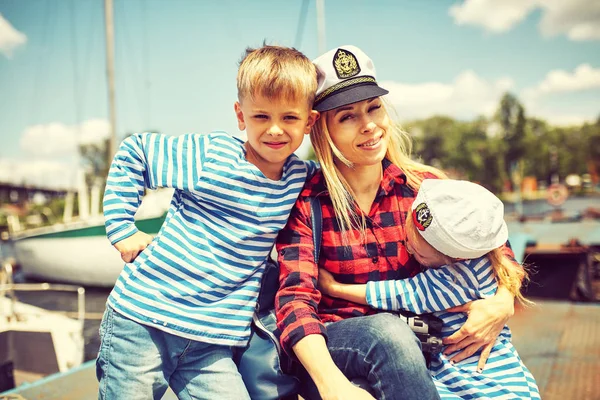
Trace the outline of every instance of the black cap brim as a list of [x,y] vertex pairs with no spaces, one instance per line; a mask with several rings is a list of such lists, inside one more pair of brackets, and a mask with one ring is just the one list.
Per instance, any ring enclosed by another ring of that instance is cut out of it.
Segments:
[[388,94],[390,92],[382,88],[373,83],[354,85],[348,88],[336,92],[328,96],[314,105],[313,109],[322,112],[334,109],[339,107]]

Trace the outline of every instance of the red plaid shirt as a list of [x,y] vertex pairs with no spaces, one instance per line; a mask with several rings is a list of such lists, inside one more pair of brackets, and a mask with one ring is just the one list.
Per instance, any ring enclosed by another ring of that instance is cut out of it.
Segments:
[[[282,332],[281,344],[289,354],[293,354],[291,348],[301,339],[311,334],[321,334],[327,337],[324,322],[337,321],[348,318],[373,314],[380,311],[370,307],[323,295],[317,290],[318,267],[331,271],[336,280],[343,283],[363,284],[369,281],[394,280],[410,277],[421,271],[421,266],[405,249],[405,219],[417,192],[407,185],[405,173],[386,159],[383,163],[383,179],[368,216],[366,235],[366,241],[361,240],[359,231],[349,231],[350,245],[343,245],[332,205],[321,170],[307,182],[297,201],[286,226],[279,234],[277,241],[278,260],[280,267],[280,288],[276,297],[276,307],[278,326]],[[322,240],[318,266],[314,263],[314,246],[312,232],[310,197],[319,196],[322,209]],[[437,178],[432,173],[423,173],[423,178]],[[513,258],[513,252],[507,247],[508,253]]]

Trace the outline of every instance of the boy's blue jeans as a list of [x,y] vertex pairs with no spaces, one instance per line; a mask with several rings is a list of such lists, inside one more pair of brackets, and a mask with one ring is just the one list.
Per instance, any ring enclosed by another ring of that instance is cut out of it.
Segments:
[[[380,313],[372,316],[350,318],[327,325],[328,340],[327,345],[333,360],[347,378],[353,381],[359,380],[368,385],[360,385],[378,399],[428,400],[440,398],[426,365],[422,354],[419,340],[404,321],[392,314]],[[304,397],[311,400],[320,398],[316,387],[306,372],[302,371],[300,375]]]
[[96,364],[96,372],[99,383],[99,399],[161,399],[169,386],[179,399],[228,399],[237,400],[250,398],[235,364],[232,359],[232,347],[213,345],[182,338],[130,320],[107,306],[100,328],[101,344]]

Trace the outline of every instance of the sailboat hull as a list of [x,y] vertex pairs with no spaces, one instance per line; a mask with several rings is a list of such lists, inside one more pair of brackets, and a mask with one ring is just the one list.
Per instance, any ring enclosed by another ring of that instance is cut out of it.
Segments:
[[[75,283],[86,286],[113,287],[124,265],[119,254],[110,243],[106,237],[104,224],[94,224],[70,229],[62,229],[46,232],[42,231],[25,236],[13,238],[11,243],[15,257],[25,277],[46,281]],[[137,228],[151,235],[156,235],[160,229],[164,220],[164,216],[136,221]]]

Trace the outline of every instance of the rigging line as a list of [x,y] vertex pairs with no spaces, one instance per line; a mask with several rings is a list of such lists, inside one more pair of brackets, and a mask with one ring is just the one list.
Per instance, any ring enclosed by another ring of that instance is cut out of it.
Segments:
[[88,30],[89,34],[86,49],[86,53],[84,59],[84,65],[82,69],[83,73],[81,79],[82,84],[81,87],[81,98],[84,99],[86,98],[87,90],[88,78],[90,74],[91,56],[94,45],[95,34],[98,27],[101,26],[102,21],[94,21],[95,17],[99,14],[94,9],[93,3],[90,7],[90,17],[88,26]]
[[[125,22],[127,19],[125,8],[125,2],[119,2],[121,8],[120,12],[122,17],[117,19],[117,23],[119,26],[121,31],[123,32],[121,36],[123,39],[124,46],[118,46],[117,49],[122,58],[121,59],[125,62],[125,54],[133,56],[134,53],[131,44],[128,26]],[[133,68],[129,69],[133,75],[130,79],[125,79],[131,86],[134,93],[134,97],[137,102],[137,114],[139,119],[142,120],[142,115],[141,110],[143,106],[141,88],[133,81],[140,76],[140,71],[141,67],[135,62],[128,64],[133,66]],[[119,65],[129,65],[124,62]],[[121,49],[121,47],[125,47],[125,49]],[[126,72],[124,72],[122,76],[124,76]],[[135,131],[139,130],[139,126]]]
[[140,0],[142,19],[142,61],[145,89],[145,94],[146,106],[144,110],[144,120],[143,122],[145,125],[143,129],[147,130],[151,128],[150,116],[152,115],[151,110],[151,84],[149,76],[148,48],[147,15],[146,1]]
[[73,95],[75,115],[75,127],[77,139],[77,145],[79,145],[81,141],[82,130],[81,129],[81,106],[82,102],[80,90],[79,79],[78,57],[77,44],[77,33],[74,8],[75,8],[74,0],[71,0],[68,4],[70,18],[71,44],[71,53],[73,76]]
[[297,27],[296,35],[294,43],[294,48],[299,49],[301,45],[302,41],[303,34],[305,26],[309,0],[302,0],[301,10],[299,15],[299,19]]
[[44,62],[44,58],[46,54],[49,36],[48,33],[50,22],[50,17],[54,8],[50,8],[49,4],[49,0],[46,0],[43,24],[42,29],[42,47],[39,53],[39,60],[36,66],[33,80],[32,101],[32,105],[31,109],[32,113],[32,120],[34,124],[40,124],[39,118],[40,120],[41,87],[41,79],[42,71],[47,71],[47,63]]

